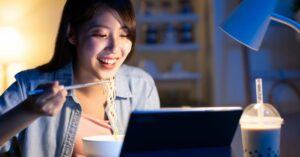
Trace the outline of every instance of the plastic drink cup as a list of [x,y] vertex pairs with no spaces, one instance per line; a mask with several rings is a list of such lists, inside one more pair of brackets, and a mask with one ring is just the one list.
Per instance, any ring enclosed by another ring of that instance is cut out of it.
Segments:
[[[244,111],[240,120],[241,132],[242,136],[243,150],[244,157],[280,157],[280,135],[281,127],[283,120],[277,111],[272,105],[268,104],[250,104]],[[259,116],[259,112],[261,112],[260,114]]]

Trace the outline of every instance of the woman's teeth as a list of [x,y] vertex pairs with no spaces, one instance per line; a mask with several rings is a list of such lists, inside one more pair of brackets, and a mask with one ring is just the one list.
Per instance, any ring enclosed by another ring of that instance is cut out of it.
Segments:
[[100,61],[106,64],[114,64],[116,61],[116,59],[100,59]]

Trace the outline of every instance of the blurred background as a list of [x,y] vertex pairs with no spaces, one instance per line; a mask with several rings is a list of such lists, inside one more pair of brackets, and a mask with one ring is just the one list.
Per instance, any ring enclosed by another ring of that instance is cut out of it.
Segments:
[[[285,122],[285,126],[290,126],[289,135],[293,135],[300,130],[292,121],[297,123],[300,118],[297,119],[300,111],[300,37],[292,28],[273,22],[269,27],[259,52],[255,52],[239,44],[220,31],[219,26],[240,2],[240,0],[132,0],[135,6],[137,21],[137,39],[136,52],[128,64],[138,66],[149,72],[153,77],[158,87],[162,106],[169,107],[234,106],[244,106],[255,102],[255,93],[254,84],[255,78],[259,77],[263,78],[264,101],[273,104],[286,119],[292,119]],[[13,81],[15,73],[21,70],[32,68],[49,61],[53,53],[55,39],[62,10],[65,0],[53,0],[49,1],[35,0],[0,0],[0,82],[0,90],[1,94]],[[295,0],[279,0],[275,12],[293,19],[300,20],[300,15],[298,11],[300,4]],[[289,144],[300,146],[299,140],[293,140]],[[293,156],[290,154],[283,154],[283,156]],[[289,148],[283,144],[284,150]],[[284,153],[294,152],[291,150]]]

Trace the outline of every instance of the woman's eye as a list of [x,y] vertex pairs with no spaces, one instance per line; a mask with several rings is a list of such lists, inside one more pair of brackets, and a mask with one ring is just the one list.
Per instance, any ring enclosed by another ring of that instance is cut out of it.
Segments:
[[107,37],[107,35],[105,34],[93,34],[93,36],[103,38]]
[[129,34],[121,34],[120,37],[123,37],[128,38],[129,36]]

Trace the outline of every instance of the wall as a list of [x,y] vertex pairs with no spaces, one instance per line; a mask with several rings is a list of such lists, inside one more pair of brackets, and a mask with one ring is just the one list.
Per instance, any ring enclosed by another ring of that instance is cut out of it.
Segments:
[[3,26],[8,26],[15,27],[21,34],[24,38],[26,45],[26,54],[25,62],[29,64],[29,66],[35,66],[48,61],[52,55],[54,43],[62,9],[65,0],[48,1],[30,0],[25,1],[0,1],[1,18],[0,25]]
[[52,56],[54,47],[54,44],[60,18],[60,16],[65,0],[46,1],[36,0],[25,0],[27,1],[19,0],[12,1],[6,0],[0,0],[0,27],[9,27],[14,29],[18,32],[22,38],[24,45],[24,49],[22,52],[25,54],[17,54],[13,57],[18,58],[14,63],[21,63],[26,65],[26,68],[32,68],[47,62]]
[[213,89],[211,94],[213,95],[212,103],[216,106],[233,106],[231,105],[240,106],[244,106],[246,101],[245,89],[244,64],[243,59],[242,61],[243,55],[241,45],[232,40],[222,32],[219,28],[219,26],[234,8],[238,4],[238,0],[229,0],[225,1],[221,0],[214,0],[212,6],[211,18],[212,18],[211,28],[212,44],[212,58],[211,62],[212,80],[213,81],[212,86]]

